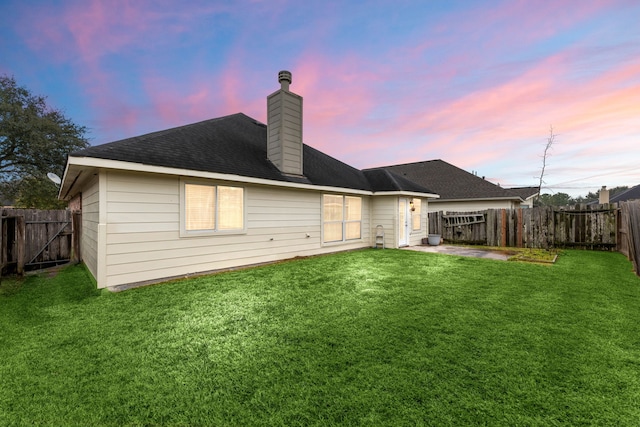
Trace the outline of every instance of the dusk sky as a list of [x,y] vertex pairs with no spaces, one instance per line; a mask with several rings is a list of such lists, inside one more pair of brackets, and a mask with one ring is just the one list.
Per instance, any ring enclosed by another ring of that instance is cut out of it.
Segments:
[[64,1],[0,0],[0,74],[11,75],[35,94],[47,96],[51,105],[64,111],[75,123],[86,126],[93,145],[240,112],[266,123],[266,96],[278,89],[277,71],[290,70],[294,78],[290,89],[304,98],[304,142],[358,169],[439,158],[505,187],[537,185],[550,126],[556,136],[544,176],[546,192],[565,192],[577,197],[600,188],[640,184],[640,0],[424,1],[230,1],[74,0]]

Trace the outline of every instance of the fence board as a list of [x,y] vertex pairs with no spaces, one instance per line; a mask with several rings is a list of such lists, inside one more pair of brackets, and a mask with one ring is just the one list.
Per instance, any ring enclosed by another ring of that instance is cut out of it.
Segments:
[[621,235],[626,239],[626,254],[632,263],[636,274],[640,276],[640,201],[632,201],[630,202],[621,202],[620,206],[622,227],[624,231]]
[[603,205],[594,207],[580,206],[569,208],[537,207],[530,209],[493,209],[473,213],[484,215],[484,222],[469,224],[462,222],[447,225],[446,219],[458,216],[463,217],[472,213],[466,212],[448,212],[443,223],[443,212],[429,213],[430,223],[430,233],[441,234],[445,241],[457,243],[477,243],[491,246],[540,248],[563,247],[576,247],[594,249],[614,249],[617,244],[618,223],[616,206]]
[[626,219],[626,216],[623,216],[622,212],[626,209],[625,202],[623,202],[618,213],[618,222],[619,226],[618,229],[617,242],[618,246],[617,247],[618,251],[630,259],[629,248],[629,244],[628,227]]

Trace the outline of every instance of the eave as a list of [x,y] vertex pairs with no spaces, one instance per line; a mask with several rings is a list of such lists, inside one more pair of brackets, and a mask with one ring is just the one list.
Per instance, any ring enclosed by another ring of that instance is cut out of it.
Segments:
[[150,165],[145,164],[89,157],[81,157],[69,156],[59,193],[59,198],[67,200],[80,191],[83,182],[99,170],[113,170],[139,172],[197,178],[208,179],[249,184],[271,186],[286,188],[363,195],[373,196],[394,195],[417,197],[436,198],[440,196],[434,194],[402,191],[386,192],[377,192],[339,187],[323,186],[257,178],[231,174],[226,174]]

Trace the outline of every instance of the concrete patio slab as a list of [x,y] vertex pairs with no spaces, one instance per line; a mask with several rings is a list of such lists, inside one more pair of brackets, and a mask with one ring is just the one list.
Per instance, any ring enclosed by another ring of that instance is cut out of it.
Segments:
[[450,245],[439,245],[435,246],[422,245],[418,246],[407,246],[400,249],[426,252],[437,253],[470,257],[484,258],[507,261],[511,255],[502,252],[496,251],[477,249],[463,247]]

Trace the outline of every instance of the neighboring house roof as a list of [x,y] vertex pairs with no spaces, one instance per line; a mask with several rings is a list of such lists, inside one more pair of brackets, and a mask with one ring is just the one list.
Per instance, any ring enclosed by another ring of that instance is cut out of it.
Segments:
[[303,166],[304,176],[296,176],[282,173],[276,166],[267,159],[267,126],[241,113],[230,115],[91,147],[71,154],[71,157],[86,157],[197,171],[227,174],[277,181],[369,191],[402,191],[424,193],[433,193],[425,187],[389,173],[383,174],[373,172],[365,173],[311,147],[303,144]]
[[636,200],[640,200],[640,185],[636,185],[636,186],[615,195],[610,198],[610,203],[614,203],[623,201]]
[[419,162],[387,166],[381,168],[412,181],[421,186],[426,186],[440,196],[439,201],[491,199],[514,200],[521,200],[520,196],[507,189],[503,188],[473,174],[463,170],[442,160],[431,160]]
[[538,193],[538,187],[517,187],[513,188],[509,188],[508,190],[512,193],[520,197],[524,200],[526,200],[537,195]]

